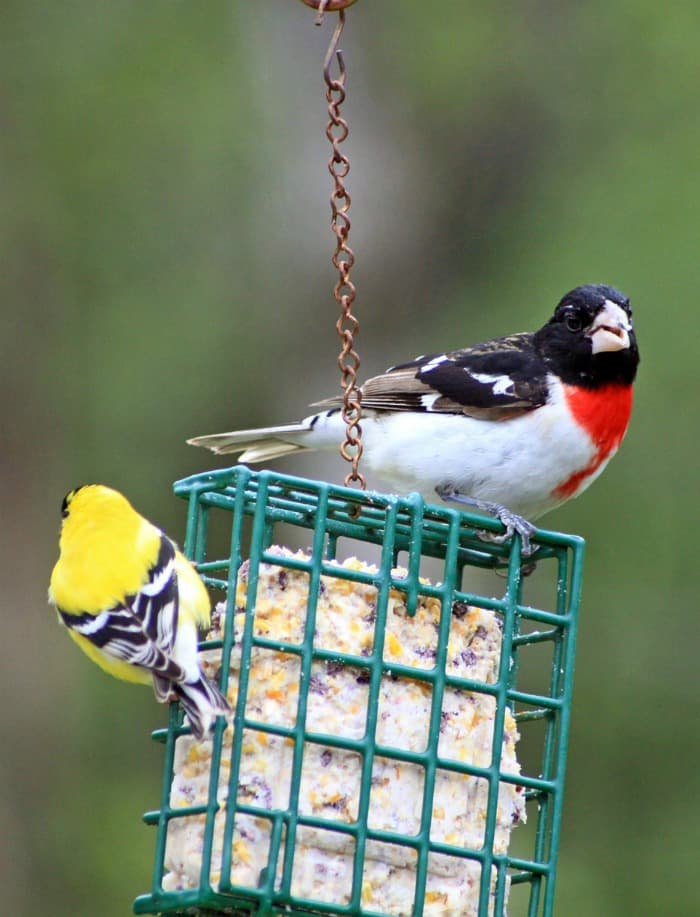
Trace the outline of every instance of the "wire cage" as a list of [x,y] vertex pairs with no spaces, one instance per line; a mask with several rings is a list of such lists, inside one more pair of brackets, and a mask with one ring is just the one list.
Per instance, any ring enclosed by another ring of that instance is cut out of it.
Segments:
[[[210,674],[220,680],[234,706],[233,726],[219,717],[211,741],[195,743],[177,705],[171,705],[168,727],[153,734],[166,747],[160,809],[144,816],[158,830],[152,890],[134,901],[135,914],[351,914],[359,917],[449,915],[546,917],[552,915],[584,546],[580,538],[538,530],[537,573],[528,579],[517,536],[508,546],[483,541],[478,531],[500,524],[447,507],[426,504],[419,495],[397,498],[239,466],[189,477],[175,484],[175,493],[189,501],[185,549],[212,590],[221,594],[219,628],[202,647]],[[488,580],[497,595],[477,594],[473,586]],[[368,552],[377,555],[375,564],[347,559]],[[304,549],[293,551],[278,547],[295,539]],[[538,604],[525,604],[533,590]]]

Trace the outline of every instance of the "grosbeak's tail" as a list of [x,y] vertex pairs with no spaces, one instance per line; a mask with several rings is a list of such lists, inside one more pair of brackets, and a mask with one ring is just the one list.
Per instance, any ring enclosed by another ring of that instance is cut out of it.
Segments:
[[216,454],[230,454],[241,453],[240,460],[253,463],[266,461],[307,448],[309,444],[303,442],[304,434],[308,434],[314,425],[310,418],[300,423],[264,428],[200,436],[187,440],[188,444],[207,448]]

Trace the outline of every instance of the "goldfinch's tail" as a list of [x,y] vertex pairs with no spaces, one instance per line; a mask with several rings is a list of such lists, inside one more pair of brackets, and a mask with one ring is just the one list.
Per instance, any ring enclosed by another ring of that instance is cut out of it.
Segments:
[[229,703],[218,687],[211,682],[203,675],[195,682],[172,683],[172,689],[180,701],[188,718],[193,733],[198,740],[203,740],[208,734],[214,723],[216,717],[220,715],[228,717],[231,713],[231,708]]
[[240,461],[248,463],[265,462],[289,454],[301,451],[331,448],[338,444],[342,421],[338,409],[310,416],[298,423],[265,428],[236,431],[195,437],[186,441],[191,445],[207,448],[216,454],[240,453]]

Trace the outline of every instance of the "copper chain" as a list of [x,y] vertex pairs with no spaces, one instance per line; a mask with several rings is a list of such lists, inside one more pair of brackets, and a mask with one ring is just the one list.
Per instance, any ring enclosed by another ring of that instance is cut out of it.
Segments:
[[317,10],[318,12],[315,22],[316,25],[321,25],[325,12],[333,12],[342,10],[354,4],[357,0],[301,0],[306,5]]
[[[361,363],[354,346],[354,339],[359,330],[359,323],[352,311],[356,290],[350,279],[350,272],[355,260],[354,254],[348,243],[351,224],[348,214],[351,199],[344,183],[350,169],[349,158],[341,152],[340,145],[347,137],[349,132],[348,123],[341,117],[340,107],[345,98],[345,84],[346,72],[342,52],[337,48],[345,21],[344,9],[340,9],[337,24],[326,55],[323,69],[329,118],[326,135],[333,149],[327,166],[335,184],[330,198],[331,210],[331,224],[337,244],[331,261],[340,274],[334,288],[334,296],[340,308],[340,315],[335,326],[342,343],[338,360],[343,390],[342,417],[346,426],[345,440],[340,447],[341,456],[353,466],[345,479],[346,486],[355,481],[364,490],[367,483],[358,468],[363,449],[362,443],[361,414],[361,390],[357,383],[357,372]],[[334,79],[330,71],[334,56],[338,64],[339,76]]]

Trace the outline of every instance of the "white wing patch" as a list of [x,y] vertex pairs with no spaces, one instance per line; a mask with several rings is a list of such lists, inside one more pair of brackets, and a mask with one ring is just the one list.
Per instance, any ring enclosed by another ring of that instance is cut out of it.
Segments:
[[465,368],[465,372],[477,381],[482,384],[491,386],[493,395],[506,395],[513,394],[513,379],[507,375],[497,375],[482,373],[472,372]]
[[428,373],[435,369],[442,364],[448,361],[448,355],[442,354],[432,359],[424,366],[419,369],[422,374]]
[[92,634],[99,632],[107,623],[110,617],[110,613],[106,611],[79,623],[73,624],[73,629],[84,636],[88,637]]
[[174,557],[168,563],[157,570],[156,575],[152,581],[141,587],[141,594],[149,596],[154,596],[160,593],[166,586],[173,574],[174,568]]

